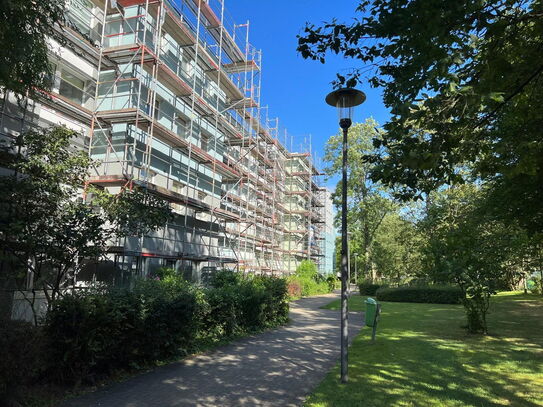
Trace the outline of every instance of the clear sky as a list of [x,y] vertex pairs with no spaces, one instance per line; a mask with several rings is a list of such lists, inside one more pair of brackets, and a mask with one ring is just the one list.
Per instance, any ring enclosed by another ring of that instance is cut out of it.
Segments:
[[[289,134],[294,137],[293,148],[299,151],[301,143],[311,135],[313,149],[322,157],[324,144],[330,135],[334,134],[338,128],[336,111],[324,102],[325,95],[332,90],[330,82],[334,80],[336,72],[360,66],[360,62],[338,57],[330,57],[324,65],[317,61],[305,60],[296,52],[297,42],[296,35],[301,33],[306,21],[318,24],[336,17],[339,22],[350,22],[361,14],[354,12],[358,2],[354,0],[225,0],[225,6],[231,18],[239,24],[249,20],[250,24],[249,41],[263,52],[262,68],[262,105],[269,105],[269,117],[279,117],[281,127],[286,128]],[[354,121],[362,121],[367,117],[373,116],[381,125],[390,117],[387,109],[383,106],[379,89],[371,89],[368,84],[361,84],[358,88],[366,93],[368,100],[355,111]]]

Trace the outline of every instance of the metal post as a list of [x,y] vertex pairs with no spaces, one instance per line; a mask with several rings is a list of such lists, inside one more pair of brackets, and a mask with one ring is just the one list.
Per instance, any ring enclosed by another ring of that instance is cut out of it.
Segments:
[[337,108],[340,120],[339,124],[343,132],[342,188],[342,237],[341,260],[341,280],[342,284],[341,291],[341,382],[345,384],[348,380],[348,306],[347,302],[348,298],[348,275],[349,271],[348,256],[347,227],[347,158],[348,130],[352,123],[351,119],[353,108],[363,103],[366,97],[364,93],[353,88],[342,88],[334,91],[327,95],[325,99],[326,103]]
[[351,233],[347,231],[347,253],[348,265],[347,270],[348,268],[347,283],[347,292],[348,298],[350,295],[351,273],[352,262],[352,258],[350,250],[350,239]]
[[351,124],[351,119],[342,119],[339,124],[343,130],[343,140],[342,179],[342,239],[341,262],[341,383],[348,383],[348,272],[348,264],[347,217],[347,156],[348,130]]
[[354,260],[355,270],[355,286],[358,286],[358,282],[357,265],[357,256],[355,256],[355,262]]

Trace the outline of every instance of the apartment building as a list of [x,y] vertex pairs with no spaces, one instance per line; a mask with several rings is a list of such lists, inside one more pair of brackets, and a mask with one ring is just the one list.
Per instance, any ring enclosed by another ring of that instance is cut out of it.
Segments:
[[63,124],[79,132],[78,147],[85,148],[97,163],[88,182],[115,193],[125,188],[141,188],[170,201],[176,218],[165,227],[147,236],[119,238],[109,248],[110,261],[122,275],[145,275],[159,266],[175,267],[188,278],[199,281],[215,269],[226,268],[246,272],[282,275],[293,272],[302,259],[313,259],[324,272],[325,190],[317,184],[318,173],[308,152],[290,152],[278,139],[278,128],[261,107],[261,51],[249,44],[249,24],[236,24],[228,19],[223,0],[68,0],[67,24],[62,31],[68,44],[61,46],[51,40],[51,59],[55,72],[52,91],[39,100],[29,102],[23,112],[12,95],[4,95],[1,102],[0,137],[9,139],[30,128]]
[[336,230],[334,226],[334,215],[332,195],[331,191],[327,187],[324,192],[324,233],[323,237],[324,243],[324,260],[321,262],[322,266],[322,274],[330,274],[335,273],[335,250]]

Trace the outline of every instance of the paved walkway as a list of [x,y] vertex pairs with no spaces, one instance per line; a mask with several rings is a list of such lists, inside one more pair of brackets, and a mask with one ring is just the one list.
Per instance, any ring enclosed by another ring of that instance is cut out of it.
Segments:
[[[322,310],[318,308],[339,297],[337,293],[322,296],[302,299],[291,304],[290,316],[292,321],[288,326],[246,338],[206,354],[196,356],[162,367],[120,383],[109,386],[94,393],[64,403],[61,407],[162,407],[185,406],[213,407],[248,406],[300,406],[305,398],[339,359],[339,311]],[[362,325],[362,315],[358,313],[349,313],[350,339],[359,331]]]

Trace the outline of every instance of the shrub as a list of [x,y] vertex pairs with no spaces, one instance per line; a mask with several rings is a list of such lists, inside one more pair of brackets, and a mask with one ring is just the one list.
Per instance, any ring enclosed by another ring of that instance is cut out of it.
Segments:
[[266,324],[270,326],[281,324],[288,322],[289,306],[288,302],[289,298],[287,290],[287,282],[285,278],[266,277],[261,280],[270,296],[267,299]]
[[536,276],[532,276],[527,282],[527,287],[529,291],[533,294],[537,294],[541,295],[542,293],[542,288],[543,286],[541,281],[541,277]]
[[332,275],[328,275],[326,278],[326,281],[328,285],[328,289],[330,293],[331,292],[334,290],[335,290],[337,284],[337,280],[336,276]]
[[202,325],[205,331],[202,335],[215,339],[231,336],[239,332],[238,326],[240,318],[239,311],[239,305],[240,301],[239,292],[236,286],[226,286],[220,287],[213,287],[206,289],[204,297],[207,305],[205,314],[202,316],[204,321]]
[[196,332],[196,316],[197,306],[194,293],[174,281],[147,280],[136,285],[134,291],[119,290],[102,293],[91,292],[82,294],[67,295],[54,303],[47,316],[44,327],[49,350],[48,371],[58,381],[65,383],[85,381],[92,383],[116,369],[133,368],[145,363],[185,353],[193,343]]
[[21,392],[22,387],[33,382],[42,373],[44,368],[42,356],[43,354],[43,346],[42,337],[40,329],[26,322],[20,321],[2,320],[0,323],[0,405],[5,406],[10,405],[22,395]]
[[324,276],[320,275],[314,262],[308,260],[304,260],[300,264],[297,269],[295,274],[290,276],[288,279],[289,287],[290,285],[289,292],[297,293],[297,286],[300,286],[300,295],[291,295],[291,298],[297,298],[301,296],[303,297],[327,293],[332,291],[329,283]]
[[176,273],[162,272],[152,279],[137,281],[133,290],[114,290],[102,292],[90,292],[68,295],[54,302],[46,318],[43,329],[47,339],[46,365],[49,377],[56,381],[69,384],[83,381],[92,383],[118,369],[129,369],[157,361],[185,354],[198,346],[197,340],[215,340],[266,328],[288,322],[288,293],[285,279],[264,276],[245,278],[236,273],[220,272],[213,279],[214,286],[202,289],[182,280]]
[[253,331],[287,322],[288,318],[288,299],[287,284],[285,280],[281,278],[262,276],[257,276],[244,279],[236,276],[228,276],[227,273],[236,274],[231,272],[221,272],[214,276],[213,287],[208,288],[205,293],[207,308],[204,325],[208,336],[215,339]]
[[299,281],[293,278],[290,278],[288,282],[288,293],[291,299],[292,298],[298,298],[302,296],[302,287]]
[[240,273],[227,270],[220,270],[213,273],[210,278],[209,282],[210,286],[217,288],[236,285],[240,283],[243,279],[243,275]]
[[464,296],[458,287],[442,286],[428,286],[426,287],[409,287],[387,288],[381,288],[376,291],[376,298],[381,301],[402,302],[427,303],[446,304],[459,304]]
[[44,332],[47,339],[48,357],[47,363],[49,374],[58,382],[79,382],[85,378],[92,380],[91,376],[109,367],[117,355],[115,351],[119,343],[118,331],[122,329],[123,325],[119,323],[123,313],[109,313],[108,298],[99,294],[93,295],[74,294],[65,296],[54,303],[47,315],[44,327]]
[[383,287],[385,287],[385,285],[381,284],[375,284],[371,282],[367,281],[362,281],[364,282],[359,283],[359,287],[360,295],[366,295],[373,296],[375,295],[377,290]]

